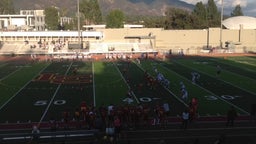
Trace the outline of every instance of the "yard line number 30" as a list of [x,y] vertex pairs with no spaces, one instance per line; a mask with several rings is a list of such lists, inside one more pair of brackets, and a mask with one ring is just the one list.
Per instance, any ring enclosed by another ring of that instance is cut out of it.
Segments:
[[[242,96],[235,96],[225,95],[221,95],[220,98],[227,100],[233,100],[237,98],[240,98]],[[211,95],[208,95],[204,97],[208,100],[218,100],[219,98],[219,97]]]

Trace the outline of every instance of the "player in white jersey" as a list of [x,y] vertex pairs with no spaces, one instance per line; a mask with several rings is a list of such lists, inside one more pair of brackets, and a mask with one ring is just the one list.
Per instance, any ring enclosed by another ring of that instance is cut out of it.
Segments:
[[158,71],[156,67],[154,67],[154,70],[157,75]]
[[182,99],[185,101],[189,100],[188,99],[188,93],[186,89],[182,89],[181,91],[182,95]]
[[185,89],[185,86],[183,82],[181,80],[180,85],[181,86],[180,90]]
[[192,78],[192,83],[194,84],[198,81],[199,81],[200,76],[201,75],[196,72],[191,72]]

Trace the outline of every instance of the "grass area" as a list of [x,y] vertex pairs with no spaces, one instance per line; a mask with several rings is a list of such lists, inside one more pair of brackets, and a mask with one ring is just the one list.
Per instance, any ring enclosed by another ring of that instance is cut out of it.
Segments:
[[22,66],[18,68],[14,66],[2,67],[0,68],[2,73],[1,74],[2,80],[1,78],[0,85],[1,96],[0,99],[0,105],[2,105],[19,91],[31,80],[45,67],[49,64],[45,63],[36,63],[38,64],[26,65]]
[[[202,116],[214,116],[225,115],[230,106],[234,106],[241,115],[247,115],[250,113],[251,105],[256,102],[256,80],[254,72],[256,71],[256,59],[253,57],[237,57],[217,58],[188,57],[184,58],[172,58],[166,61],[150,60],[142,60],[139,62],[122,60],[113,62],[111,61],[61,61],[48,63],[46,62],[41,62],[25,64],[0,63],[0,74],[1,82],[0,89],[1,93],[0,102],[1,107],[0,111],[1,123],[8,121],[13,122],[19,121],[23,122],[32,121],[47,121],[52,117],[60,119],[63,111],[69,110],[71,114],[79,107],[81,102],[85,101],[88,105],[92,105],[98,108],[102,105],[106,106],[112,104],[119,106],[125,105],[129,103],[132,105],[147,105],[153,108],[157,105],[161,105],[166,102],[170,104],[171,108],[171,116],[175,117],[180,114],[189,104],[192,97],[198,98],[199,102],[198,112]],[[164,75],[164,77],[170,81],[170,85],[166,87],[158,84],[150,85],[145,77],[146,72],[150,78],[156,78],[155,69]],[[189,100],[185,101],[181,98],[180,82],[184,83],[189,94]],[[200,80],[194,85],[191,81],[191,72],[196,72],[200,74]],[[216,65],[220,65],[222,70],[220,76],[216,77]],[[133,92],[132,97],[127,97],[127,93],[130,88]]]
[[93,64],[94,70],[94,84],[95,88],[96,106],[98,107],[102,105],[118,104],[121,103],[119,104],[125,103],[122,101],[126,98],[126,94],[128,90],[128,86],[121,75],[120,76],[120,72],[115,63],[107,62],[96,62]]

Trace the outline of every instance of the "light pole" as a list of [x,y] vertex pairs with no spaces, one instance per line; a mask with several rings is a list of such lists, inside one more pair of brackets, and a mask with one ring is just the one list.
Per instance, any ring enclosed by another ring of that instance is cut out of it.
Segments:
[[79,8],[80,10],[79,5],[80,4],[79,0],[77,0],[77,21],[78,35],[78,44],[80,49],[81,47],[81,41],[80,36],[81,38],[80,25],[80,12]]
[[222,35],[223,21],[223,8],[224,10],[223,6],[224,8],[223,0],[221,0],[221,20],[220,33],[220,48],[222,48]]

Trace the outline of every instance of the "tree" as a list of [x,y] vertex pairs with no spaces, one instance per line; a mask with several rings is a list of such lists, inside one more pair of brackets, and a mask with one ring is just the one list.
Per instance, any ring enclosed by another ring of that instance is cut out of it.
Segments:
[[198,25],[195,27],[200,28],[207,28],[208,26],[208,16],[207,12],[206,7],[202,2],[198,2],[195,6],[194,10],[193,10],[192,14],[195,20],[196,18],[197,20]]
[[164,28],[165,26],[165,22],[166,18],[162,16],[146,16],[148,17],[144,17],[143,19],[145,27],[150,28]]
[[123,28],[124,16],[123,12],[120,10],[113,10],[107,15],[106,22],[106,27],[109,28]]
[[48,7],[47,9],[46,7],[44,11],[45,17],[46,28],[50,30],[58,30],[59,28],[60,23],[59,22],[59,13],[57,8],[53,7]]
[[207,19],[207,11],[205,6],[202,2],[198,2],[198,4],[197,2],[193,11],[193,15],[194,14],[200,18],[200,19],[205,20]]
[[208,0],[207,9],[208,16],[208,20],[209,24],[208,22],[209,27],[213,27],[220,26],[221,21],[220,18],[221,20],[221,15],[217,8],[216,4],[215,4],[214,0]]
[[11,0],[0,0],[0,14],[14,14],[15,13],[14,8],[13,1]]
[[73,21],[69,23],[65,23],[63,24],[64,30],[72,30],[77,29],[77,28],[74,22]]
[[238,16],[243,16],[243,12],[241,6],[240,5],[236,5],[236,6],[232,12],[231,13],[231,17]]
[[79,5],[81,7],[79,8],[81,13],[84,17],[85,21],[84,23],[87,24],[98,24],[102,23],[102,15],[98,2],[98,0],[82,0]]
[[164,23],[164,28],[167,29],[193,29],[194,21],[194,20],[191,14],[186,10],[175,8],[169,8],[166,12],[166,19]]

